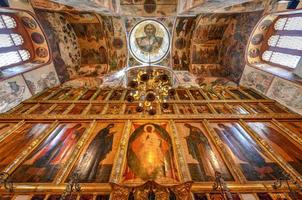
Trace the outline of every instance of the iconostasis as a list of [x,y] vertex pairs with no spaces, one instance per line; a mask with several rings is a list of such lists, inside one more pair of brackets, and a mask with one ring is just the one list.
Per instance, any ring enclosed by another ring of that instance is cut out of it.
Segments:
[[[216,179],[215,172],[220,172],[235,199],[294,199],[292,195],[296,195],[300,198],[298,193],[292,194],[284,185],[277,190],[271,186],[285,171],[297,184],[302,182],[302,131],[301,116],[290,111],[274,101],[267,99],[253,90],[235,87],[228,87],[177,89],[175,98],[169,101],[169,108],[156,107],[158,113],[154,116],[136,112],[137,102],[129,103],[124,99],[129,91],[122,88],[111,89],[73,88],[63,86],[50,89],[37,95],[1,116],[0,131],[0,169],[13,184],[12,188],[1,187],[0,191],[4,199],[18,198],[29,199],[57,199],[66,191],[66,186],[76,173],[81,188],[80,192],[73,191],[70,198],[93,199],[109,199],[110,193],[112,198],[127,199],[133,196],[138,199],[137,193],[133,192],[152,187],[156,195],[168,195],[167,191],[179,197],[179,191],[186,191],[187,198],[196,199],[217,199],[222,198],[219,190],[213,190],[212,186]],[[290,184],[291,188],[295,189],[296,185]]]

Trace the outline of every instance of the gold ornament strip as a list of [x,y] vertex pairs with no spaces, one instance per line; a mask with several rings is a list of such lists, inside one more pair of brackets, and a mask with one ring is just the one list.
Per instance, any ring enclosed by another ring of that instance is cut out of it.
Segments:
[[[14,194],[31,194],[29,193],[41,194],[46,193],[50,195],[53,194],[61,194],[66,188],[66,184],[58,184],[58,185],[47,183],[14,183]],[[281,188],[277,189],[272,188],[272,182],[260,182],[258,183],[249,183],[245,184],[235,183],[228,183],[228,187],[231,192],[246,193],[270,192],[277,193],[286,193],[290,192],[285,184]],[[81,194],[108,194],[112,191],[109,183],[81,183]],[[196,193],[209,193],[213,192],[212,183],[193,183],[192,185],[191,192]],[[4,187],[0,187],[0,193],[3,194],[7,193]],[[292,184],[289,185],[293,190],[297,190],[296,186]]]
[[[198,100],[192,99],[194,100],[167,100],[167,103],[173,103],[177,104],[177,103],[181,104],[192,103],[223,103],[221,102],[228,103],[260,103],[275,103],[275,101],[274,100],[266,99],[225,99],[212,100],[210,99],[202,100]],[[24,102],[23,101],[24,104],[41,103],[82,103],[80,104],[87,103],[113,103],[125,103],[125,100],[31,100],[31,99]],[[138,101],[134,101],[133,103],[139,103]]]
[[92,105],[93,104],[88,104],[81,114],[83,115],[87,115],[88,111],[91,109]]
[[[39,101],[46,101],[51,98],[57,94],[64,89],[60,87],[61,88],[57,88],[59,89],[57,90],[52,91],[50,95],[46,97]],[[28,102],[27,100],[26,102]]]
[[[11,128],[9,129],[11,130],[5,131],[7,132],[1,134],[0,137],[0,142],[1,142],[5,139],[12,133],[19,128],[24,124],[25,124],[25,120],[23,120],[21,121],[16,124]],[[9,123],[8,121],[7,123]]]
[[181,176],[181,181],[184,182],[190,181],[191,179],[188,167],[185,159],[183,155],[185,155],[183,151],[184,148],[183,147],[181,144],[179,136],[175,122],[172,120],[170,120],[170,123],[172,130],[174,146],[174,154],[178,156],[174,157],[176,158],[178,165],[178,171]]
[[[80,99],[88,90],[87,88],[83,90],[81,90],[81,91],[77,98],[75,99],[76,101]],[[87,101],[89,101],[88,99]]]
[[[210,114],[206,113],[202,114],[180,114],[180,113],[165,115],[159,115],[151,116],[147,113],[141,114],[123,114],[121,108],[121,112],[117,114],[106,114],[109,105],[107,103],[101,114],[93,115],[84,115],[78,114],[74,115],[70,114],[64,114],[65,112],[69,112],[72,106],[68,108],[63,114],[33,114],[23,115],[13,114],[15,115],[8,114],[4,114],[0,115],[0,119],[2,122],[8,120],[6,121],[16,120],[14,121],[23,120],[73,120],[71,119],[78,120],[95,120],[118,119],[122,119],[126,120],[131,119],[135,120],[138,119],[147,119],[151,120],[156,119],[168,120],[173,119],[185,119],[183,120],[190,119],[200,120],[207,119],[215,119],[234,120],[238,119],[253,120],[269,120],[273,118],[275,119],[290,120],[302,120],[302,116],[297,114],[287,113],[264,113],[245,115],[247,114],[220,114],[216,113]],[[211,106],[209,103],[209,109]],[[178,109],[175,110],[178,111]]]
[[238,87],[238,90],[246,96],[253,100],[255,100],[255,98],[249,94],[244,91],[243,91],[241,87]]
[[132,124],[130,120],[127,120],[125,124],[123,132],[119,146],[118,150],[115,157],[114,163],[110,177],[110,182],[114,183],[118,183],[121,179],[123,171],[125,165],[125,161],[127,152],[128,142],[130,136],[131,128],[131,124]]
[[101,90],[102,89],[98,88],[92,97],[91,97],[89,101],[91,102],[98,96],[101,91]]
[[30,113],[41,105],[40,104],[39,102],[38,104],[36,104],[26,111],[27,112],[22,113],[22,115],[26,115]]
[[236,88],[226,88],[225,91],[231,96],[235,99],[241,101],[243,100],[241,99],[236,95],[229,90],[230,89],[238,89]]
[[49,108],[45,111],[41,114],[44,114],[45,115],[52,111],[57,105],[58,104],[54,104],[49,107],[51,108]]

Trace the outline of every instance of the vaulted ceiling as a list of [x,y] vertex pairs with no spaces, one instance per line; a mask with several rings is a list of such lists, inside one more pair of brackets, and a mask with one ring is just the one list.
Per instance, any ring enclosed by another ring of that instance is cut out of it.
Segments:
[[129,34],[134,25],[146,18],[154,19],[166,26],[171,36],[171,46],[169,54],[156,65],[172,67],[175,71],[189,71],[201,77],[223,77],[238,82],[245,64],[244,57],[245,46],[253,28],[262,15],[264,10],[273,5],[276,0],[184,0],[110,0],[55,0],[51,1],[39,0],[31,0],[32,5],[48,36],[53,53],[54,62],[59,78],[63,83],[67,80],[81,77],[102,76],[110,72],[117,71],[125,67],[140,65],[129,50]]

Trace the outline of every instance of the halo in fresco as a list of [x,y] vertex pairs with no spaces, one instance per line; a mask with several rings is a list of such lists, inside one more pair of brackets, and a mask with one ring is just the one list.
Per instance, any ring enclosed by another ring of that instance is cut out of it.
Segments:
[[[157,63],[161,61],[167,54],[169,50],[170,46],[170,36],[168,31],[166,27],[161,23],[157,21],[148,19],[150,20],[144,20],[135,25],[131,31],[130,30],[129,43],[130,51],[133,56],[137,60],[142,63],[149,63],[149,58],[151,63]],[[150,53],[150,58],[148,57]]]

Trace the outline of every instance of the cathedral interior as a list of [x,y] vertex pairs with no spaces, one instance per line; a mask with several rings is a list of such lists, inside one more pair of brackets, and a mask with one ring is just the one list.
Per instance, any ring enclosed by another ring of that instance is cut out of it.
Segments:
[[296,0],[0,0],[0,200],[302,200],[302,1]]

